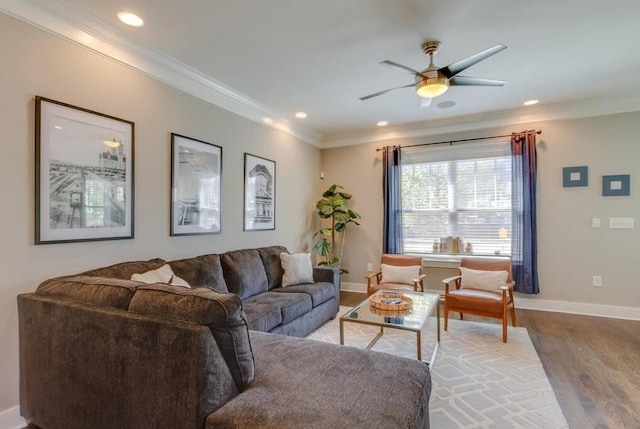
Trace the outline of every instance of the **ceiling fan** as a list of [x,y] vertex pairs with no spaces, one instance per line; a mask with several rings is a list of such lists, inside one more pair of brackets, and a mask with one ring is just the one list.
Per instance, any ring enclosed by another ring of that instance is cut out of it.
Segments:
[[383,60],[379,63],[409,72],[415,76],[415,82],[410,84],[374,93],[360,98],[360,100],[366,100],[399,89],[411,87],[415,87],[416,92],[419,96],[425,98],[421,107],[427,107],[432,99],[445,93],[449,86],[505,86],[505,81],[463,76],[458,76],[459,73],[479,62],[507,48],[505,45],[499,44],[461,60],[440,68],[434,64],[433,58],[438,52],[442,45],[440,41],[427,41],[422,44],[422,51],[430,57],[429,67],[421,71],[416,70],[389,60]]

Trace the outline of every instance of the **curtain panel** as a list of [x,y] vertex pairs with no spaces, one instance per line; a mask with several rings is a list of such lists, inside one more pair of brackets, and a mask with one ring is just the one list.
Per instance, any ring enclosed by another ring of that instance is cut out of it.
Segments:
[[383,253],[398,254],[403,254],[402,229],[401,187],[401,181],[400,174],[401,170],[400,163],[401,151],[400,147],[394,146],[388,146],[383,149],[383,202],[384,208],[383,231]]
[[536,130],[531,130],[518,133],[513,133],[511,137],[512,167],[512,267],[515,284],[515,291],[528,294],[539,294],[539,288],[537,268],[537,238],[536,205],[537,158],[536,149]]

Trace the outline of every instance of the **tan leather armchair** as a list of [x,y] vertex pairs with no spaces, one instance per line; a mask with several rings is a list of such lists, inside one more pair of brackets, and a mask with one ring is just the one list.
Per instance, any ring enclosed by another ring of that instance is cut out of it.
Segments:
[[371,295],[379,290],[414,291],[424,292],[424,281],[425,275],[422,270],[422,257],[418,256],[414,256],[390,254],[383,254],[381,260],[381,264],[397,266],[420,266],[418,277],[410,279],[407,283],[383,282],[382,271],[373,272],[365,276],[367,283],[367,296]]
[[[507,258],[494,258],[462,257],[460,263],[460,267],[483,271],[506,271],[508,274],[505,284],[493,291],[465,287],[462,283],[462,275],[452,277],[442,280],[445,286],[444,307],[444,331],[448,329],[448,316],[450,311],[459,312],[461,320],[464,313],[487,317],[502,319],[503,337],[503,342],[507,343],[507,321],[508,313],[511,314],[512,325],[516,327],[516,319],[513,290],[515,284],[512,279],[511,260]],[[449,290],[452,282],[455,286],[455,290]]]

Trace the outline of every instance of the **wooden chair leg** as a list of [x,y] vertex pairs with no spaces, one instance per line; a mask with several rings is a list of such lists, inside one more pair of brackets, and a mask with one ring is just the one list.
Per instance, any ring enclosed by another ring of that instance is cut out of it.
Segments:
[[444,311],[444,331],[447,331],[448,325],[448,318],[449,310],[445,302]]
[[515,307],[514,305],[511,309],[511,314],[512,324],[515,328],[516,326],[516,316]]
[[460,320],[464,320],[463,318],[463,314],[461,311],[460,313]]
[[503,339],[503,343],[507,343],[507,313],[505,312],[503,313],[502,322]]

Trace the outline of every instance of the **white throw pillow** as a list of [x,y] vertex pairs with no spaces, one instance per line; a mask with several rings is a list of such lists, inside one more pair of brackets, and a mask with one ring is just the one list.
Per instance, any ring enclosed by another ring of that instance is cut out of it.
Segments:
[[476,289],[490,291],[500,291],[500,287],[506,285],[508,275],[508,271],[490,271],[476,270],[463,267],[459,267],[461,274],[460,288]]
[[284,271],[282,282],[282,287],[306,283],[314,283],[312,262],[310,253],[296,253],[292,254],[282,253],[280,255],[281,264]]
[[166,264],[155,270],[151,270],[141,274],[132,274],[131,280],[142,282],[149,284],[158,283],[163,283],[183,287],[190,288],[190,285],[183,279],[177,276],[175,276],[169,264]]
[[382,276],[381,283],[392,283],[413,284],[414,279],[417,279],[420,273],[420,265],[404,266],[400,266],[381,264],[381,270]]

